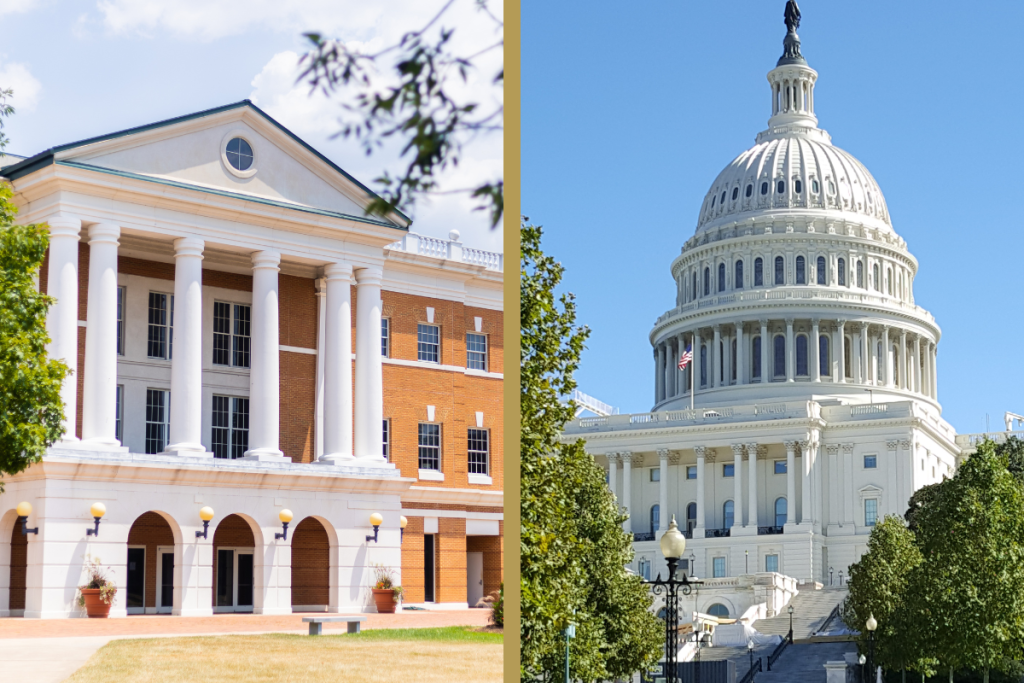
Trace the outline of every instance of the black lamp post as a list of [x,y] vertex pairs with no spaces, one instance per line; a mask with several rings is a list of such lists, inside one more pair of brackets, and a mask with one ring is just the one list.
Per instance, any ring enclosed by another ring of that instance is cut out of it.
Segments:
[[865,679],[865,671],[866,667],[865,666],[866,660],[865,655],[861,654],[858,659],[858,663],[860,664],[861,672],[861,683],[864,683]]
[[[665,683],[678,683],[678,605],[679,595],[690,595],[694,586],[699,585],[701,581],[690,581],[688,575],[684,574],[682,580],[677,580],[675,576],[677,565],[685,550],[686,542],[685,536],[679,532],[674,514],[669,528],[660,540],[660,547],[668,565],[668,579],[662,580],[660,573],[654,581],[646,581],[654,595],[665,595],[665,625],[666,629],[665,648]],[[698,645],[698,672],[699,670],[699,643]]]
[[792,605],[790,604],[787,609],[789,616],[789,629],[788,638],[791,645],[793,641],[793,617],[794,609]]
[[873,616],[873,614],[869,614],[869,618],[867,620],[865,625],[869,633],[869,647],[868,664],[869,674],[873,679],[875,675],[874,672],[873,649],[873,635],[877,627],[877,622]]
[[753,655],[754,645],[752,640],[748,640],[747,647],[749,658],[749,670],[752,671],[753,669]]

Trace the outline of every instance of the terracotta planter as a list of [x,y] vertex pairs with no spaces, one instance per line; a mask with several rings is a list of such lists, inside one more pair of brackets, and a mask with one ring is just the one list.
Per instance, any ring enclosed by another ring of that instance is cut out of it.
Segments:
[[84,598],[87,614],[89,618],[108,618],[111,605],[104,602],[101,598],[101,589],[80,589]]
[[396,609],[396,602],[393,589],[372,589],[374,599],[378,613],[395,613]]

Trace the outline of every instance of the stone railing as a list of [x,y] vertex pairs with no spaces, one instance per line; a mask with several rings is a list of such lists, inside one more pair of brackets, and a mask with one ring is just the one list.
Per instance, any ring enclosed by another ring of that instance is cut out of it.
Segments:
[[450,239],[446,240],[411,232],[407,233],[400,241],[388,245],[387,249],[465,263],[469,265],[481,266],[487,270],[503,272],[503,254],[466,247],[459,240],[459,231],[453,230],[449,235]]
[[653,541],[655,540],[655,532],[633,532],[633,538],[634,542]]
[[977,445],[988,439],[993,441],[998,444],[1005,443],[1009,437],[1014,436],[1024,440],[1024,431],[998,431],[996,432],[974,433],[956,435],[955,440],[956,444],[962,448],[971,449],[976,449]]
[[705,538],[722,538],[731,536],[731,528],[727,528],[723,529],[705,529]]
[[[819,417],[821,408],[816,402],[793,401],[767,404],[758,404],[702,409],[687,409],[645,413],[614,415],[599,417],[587,417],[576,419],[567,424],[564,430],[565,435],[607,431],[618,431],[711,424],[722,422],[742,422]],[[843,406],[847,411],[849,406]]]
[[757,535],[772,535],[783,534],[784,526],[759,526],[757,530]]

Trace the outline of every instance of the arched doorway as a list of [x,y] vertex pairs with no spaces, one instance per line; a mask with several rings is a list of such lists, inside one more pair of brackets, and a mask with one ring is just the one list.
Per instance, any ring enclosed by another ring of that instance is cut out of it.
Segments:
[[254,555],[255,541],[253,532],[248,521],[236,514],[230,514],[218,524],[213,537],[213,612],[252,612],[254,607]]
[[157,512],[149,511],[139,516],[130,527],[127,543],[127,583],[125,595],[125,604],[129,615],[138,614],[171,613],[174,605],[174,567],[175,533],[167,517]]
[[14,519],[9,536],[4,540],[9,542],[9,561],[8,606],[10,616],[23,616],[25,608],[28,538],[22,531],[22,526],[17,520],[16,514],[12,511]]
[[291,603],[293,612],[328,612],[330,601],[330,541],[327,530],[320,521],[312,517],[305,517],[294,529],[291,542]]

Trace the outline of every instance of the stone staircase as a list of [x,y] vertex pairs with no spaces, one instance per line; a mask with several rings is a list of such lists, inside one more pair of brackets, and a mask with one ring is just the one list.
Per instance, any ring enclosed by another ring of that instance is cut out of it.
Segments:
[[843,661],[845,652],[856,652],[856,644],[852,642],[838,642],[834,643],[815,643],[795,644],[788,647],[774,664],[771,672],[766,671],[756,675],[756,683],[825,683],[826,679],[825,663],[829,661]]
[[[789,603],[793,608],[793,632],[794,641],[805,640],[822,627],[832,610],[847,597],[848,591],[844,588],[834,588],[815,590],[809,587],[801,590]],[[754,622],[753,627],[762,634],[784,636],[788,633],[790,620],[786,607],[776,616]]]
[[[745,648],[733,647],[708,647],[701,649],[701,661],[714,661],[729,660],[734,661],[737,681],[746,674],[750,667],[750,656]],[[756,664],[756,659],[763,658],[762,667],[766,667],[768,657],[774,649],[774,645],[755,649],[752,656]],[[760,680],[762,674],[758,674],[756,680]]]

